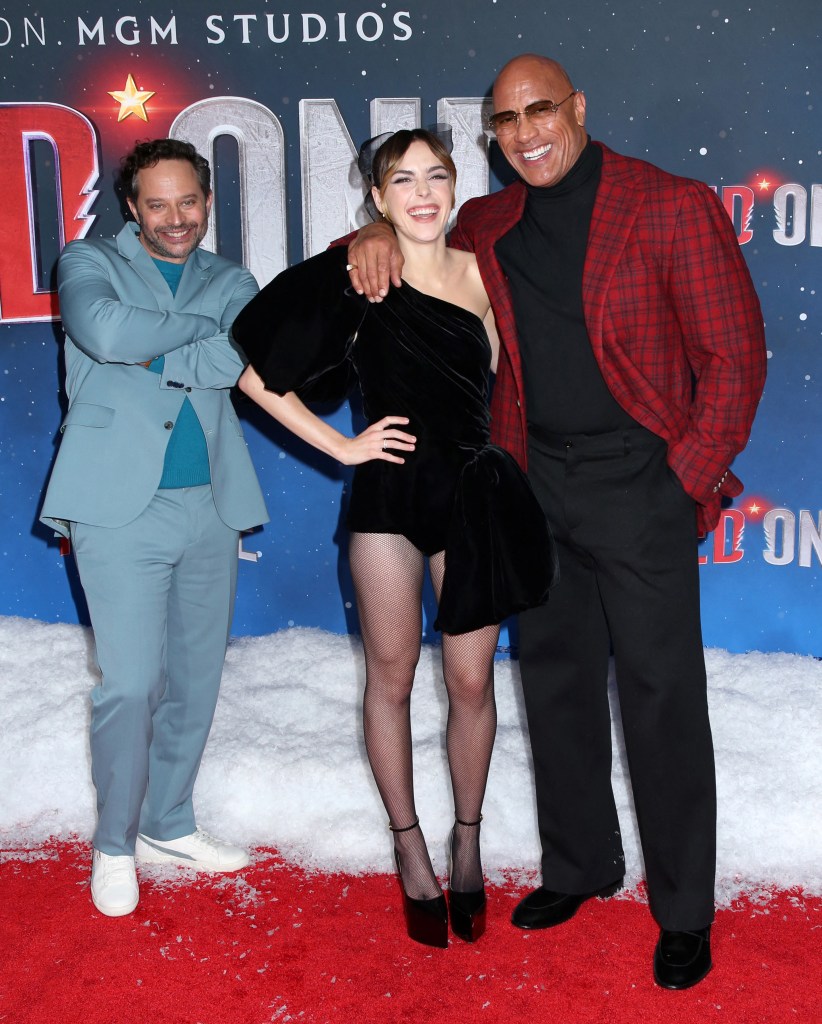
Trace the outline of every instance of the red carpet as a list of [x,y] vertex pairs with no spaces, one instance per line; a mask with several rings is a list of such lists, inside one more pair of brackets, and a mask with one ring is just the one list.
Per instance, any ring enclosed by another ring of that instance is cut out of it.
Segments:
[[62,844],[43,848],[41,860],[18,860],[12,851],[0,862],[0,934],[2,938],[0,1021],[18,1024],[263,1024],[267,1022],[371,1024],[440,1022],[497,1024],[523,1020],[564,1024],[685,1024],[708,1021],[742,1024],[822,1021],[819,978],[822,899],[780,892],[766,906],[744,902],[718,915],[713,935],[715,969],[702,984],[686,992],[662,992],[651,982],[650,963],[657,932],[646,907],[632,900],[591,901],[567,925],[543,933],[520,933],[507,920],[521,892],[503,887],[490,889],[488,933],[473,947],[453,939],[449,950],[429,950],[406,939],[397,881],[391,877],[310,876],[261,850],[256,863],[238,876],[188,878],[172,885],[143,876],[140,906],[129,918],[105,919],[92,908],[88,885],[88,847]]

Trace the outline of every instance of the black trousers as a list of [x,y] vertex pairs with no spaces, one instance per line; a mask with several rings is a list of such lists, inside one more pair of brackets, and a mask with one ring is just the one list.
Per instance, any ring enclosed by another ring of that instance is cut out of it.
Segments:
[[694,504],[666,463],[666,443],[641,427],[601,435],[530,435],[529,478],[552,526],[559,551],[560,579],[547,605],[520,615],[520,665],[534,765],[544,887],[567,893],[593,892],[623,876],[624,858],[611,782],[611,736],[607,681],[611,648],[614,654],[619,702],[652,914],[663,929],[687,930],[705,927],[713,920],[716,807],[714,764],[701,632]]

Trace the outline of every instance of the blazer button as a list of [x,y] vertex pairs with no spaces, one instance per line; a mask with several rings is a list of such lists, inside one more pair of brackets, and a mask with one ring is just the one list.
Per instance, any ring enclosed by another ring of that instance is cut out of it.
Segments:
[[164,424],[165,429],[169,430],[173,429],[174,425],[172,421],[166,421]]
[[186,386],[185,388],[185,392],[190,393],[192,389],[190,386]]

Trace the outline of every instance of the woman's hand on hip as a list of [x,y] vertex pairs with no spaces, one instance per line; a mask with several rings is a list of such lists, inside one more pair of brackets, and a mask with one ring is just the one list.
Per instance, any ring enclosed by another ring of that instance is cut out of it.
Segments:
[[395,463],[402,464],[406,461],[398,452],[414,452],[416,437],[399,429],[397,425],[407,425],[409,421],[407,417],[387,416],[373,424],[354,438],[346,438],[337,457],[344,465],[357,465],[377,459]]

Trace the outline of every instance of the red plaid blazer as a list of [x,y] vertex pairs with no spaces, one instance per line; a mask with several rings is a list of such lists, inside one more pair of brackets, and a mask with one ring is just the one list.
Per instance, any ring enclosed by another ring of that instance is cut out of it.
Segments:
[[[739,495],[743,486],[728,466],[745,445],[764,384],[766,359],[763,324],[759,302],[729,217],[714,192],[702,183],[671,175],[644,161],[623,157],[603,146],[603,167],[591,223],[583,280],[583,304],[592,347],[605,381],[615,398],[635,420],[668,442],[668,463],[697,504],[700,534],[716,527],[722,495]],[[527,191],[520,181],[497,193],[467,201],[460,210],[448,244],[474,252],[492,304],[502,345],[492,404],[492,437],[525,467],[527,426],[521,363],[511,295],[493,244],[514,226],[522,215]]]

